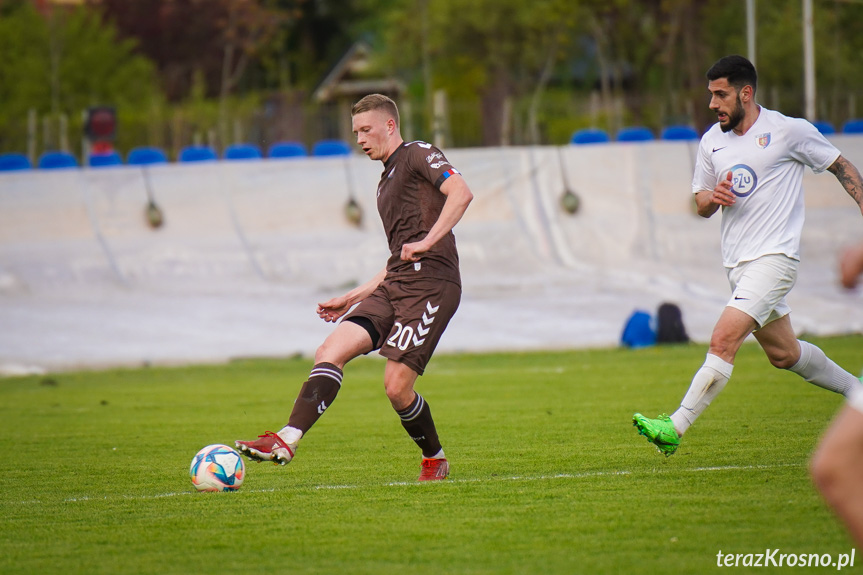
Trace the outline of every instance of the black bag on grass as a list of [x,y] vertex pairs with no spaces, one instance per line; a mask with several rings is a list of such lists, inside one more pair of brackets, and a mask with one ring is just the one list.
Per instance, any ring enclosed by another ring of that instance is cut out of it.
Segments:
[[657,344],[670,343],[688,343],[690,340],[683,323],[681,309],[676,304],[670,303],[664,303],[659,306],[657,314]]

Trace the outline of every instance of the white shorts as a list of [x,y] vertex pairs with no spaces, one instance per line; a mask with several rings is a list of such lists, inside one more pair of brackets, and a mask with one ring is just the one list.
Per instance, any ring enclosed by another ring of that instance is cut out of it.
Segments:
[[798,261],[781,254],[769,254],[748,262],[744,262],[733,268],[727,268],[727,274],[732,290],[732,296],[726,305],[740,310],[753,318],[760,328],[788,314],[791,310],[784,298],[796,282]]

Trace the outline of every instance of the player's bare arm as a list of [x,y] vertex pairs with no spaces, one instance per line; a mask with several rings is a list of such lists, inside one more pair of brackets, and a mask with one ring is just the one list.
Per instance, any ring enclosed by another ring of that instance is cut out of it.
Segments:
[[427,252],[442,238],[449,233],[462,217],[473,198],[473,195],[463,177],[458,174],[454,174],[441,185],[440,191],[447,197],[439,217],[426,236],[421,241],[404,244],[402,248],[401,259],[405,261],[418,261],[421,255]]
[[373,292],[384,279],[386,275],[386,268],[384,268],[370,280],[345,294],[331,299],[325,302],[318,304],[317,313],[321,319],[327,322],[334,322],[350,310],[353,305],[367,297]]
[[719,182],[713,190],[703,190],[696,193],[695,197],[698,214],[705,218],[709,218],[718,210],[720,206],[730,206],[734,204],[736,200],[735,196],[732,190],[732,172],[728,172],[726,178]]
[[849,161],[840,155],[834,163],[826,169],[834,174],[848,194],[855,200],[863,213],[863,179],[858,169]]

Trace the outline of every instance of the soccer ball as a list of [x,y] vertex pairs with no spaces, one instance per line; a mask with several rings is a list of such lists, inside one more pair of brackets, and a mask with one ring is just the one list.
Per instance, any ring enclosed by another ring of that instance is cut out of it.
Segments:
[[214,444],[205,447],[198,452],[193,459],[190,468],[190,475],[192,483],[198,491],[236,491],[242,485],[245,474],[245,466],[239,454],[233,448],[220,444]]

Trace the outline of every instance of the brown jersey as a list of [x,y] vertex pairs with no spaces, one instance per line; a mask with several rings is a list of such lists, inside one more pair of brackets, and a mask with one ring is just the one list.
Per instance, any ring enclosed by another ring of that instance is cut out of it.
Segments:
[[447,160],[439,149],[428,143],[418,141],[403,144],[385,161],[383,173],[377,191],[377,206],[388,240],[391,255],[387,264],[387,279],[431,278],[450,281],[460,285],[459,261],[454,234],[450,231],[426,253],[421,255],[419,263],[400,260],[402,245],[423,240],[440,216],[446,197],[439,188],[449,176],[459,173]]

